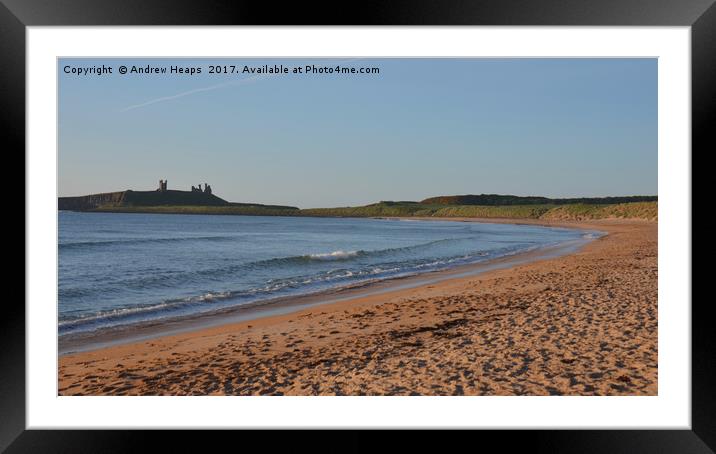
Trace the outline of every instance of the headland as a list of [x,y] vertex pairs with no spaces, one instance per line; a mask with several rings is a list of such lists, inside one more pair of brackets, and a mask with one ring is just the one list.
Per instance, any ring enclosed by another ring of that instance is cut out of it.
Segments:
[[300,208],[293,206],[238,202],[229,202],[213,194],[210,186],[205,183],[204,188],[192,186],[190,191],[168,189],[166,180],[160,180],[159,188],[153,191],[141,191],[129,190],[72,197],[58,197],[58,209],[75,211],[174,214],[243,215],[276,216],[345,217],[447,218],[524,219],[547,221],[563,220],[632,219],[658,220],[658,196],[646,196],[555,198],[490,194],[431,197],[420,201],[383,201],[362,206],[323,208]]

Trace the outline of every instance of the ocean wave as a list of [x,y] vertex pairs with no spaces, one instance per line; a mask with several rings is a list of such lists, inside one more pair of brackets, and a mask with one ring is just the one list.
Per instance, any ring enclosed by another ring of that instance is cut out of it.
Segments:
[[[58,322],[61,331],[73,331],[96,327],[116,326],[141,320],[157,319],[172,316],[183,309],[191,309],[194,313],[212,309],[257,302],[280,296],[294,295],[298,292],[323,290],[349,284],[394,278],[399,276],[440,269],[461,263],[468,263],[477,258],[484,258],[491,254],[485,252],[476,253],[452,257],[374,264],[358,269],[333,269],[316,274],[296,275],[284,278],[270,279],[260,286],[254,288],[238,290],[210,291],[184,297],[170,299],[154,304],[117,308],[77,317],[68,314]],[[339,253],[324,254],[320,257],[345,256],[345,251],[334,251]]]
[[223,308],[222,303],[231,302],[239,304],[261,301],[277,296],[293,294],[296,289],[324,289],[329,288],[336,282],[364,278],[373,278],[377,275],[401,270],[399,267],[385,269],[377,268],[361,270],[335,269],[315,275],[294,276],[280,279],[273,279],[266,281],[264,285],[255,288],[230,291],[216,291],[202,292],[198,294],[179,298],[168,299],[159,303],[117,308],[79,316],[67,314],[59,322],[60,331],[70,331],[83,330],[87,328],[115,326],[134,322],[140,320],[164,318],[172,315],[183,309],[193,308],[200,312],[202,307],[211,310],[218,304]]
[[327,261],[342,260],[348,260],[360,258],[387,256],[391,256],[397,253],[413,252],[417,250],[431,247],[448,242],[470,240],[476,237],[469,237],[447,238],[417,244],[393,248],[389,248],[372,250],[360,250],[350,251],[338,250],[334,251],[291,256],[279,257],[263,260],[248,263],[242,266],[254,267],[271,266],[278,264],[290,264]]
[[[497,247],[492,243],[484,250],[469,250],[483,243],[469,241],[480,237],[466,235],[440,239],[404,246],[372,250],[327,249],[297,255],[242,262],[221,261],[203,269],[189,270],[180,268],[170,269],[171,264],[159,267],[146,265],[132,270],[131,275],[105,275],[101,281],[93,282],[93,276],[85,276],[83,282],[93,284],[84,288],[61,285],[59,289],[60,301],[76,299],[78,312],[65,312],[58,322],[61,334],[80,332],[203,313],[226,310],[245,305],[262,304],[277,297],[294,296],[428,272],[441,270],[532,250],[550,244],[507,240],[499,241],[503,247]],[[108,299],[105,307],[132,299],[142,296],[141,304],[102,310],[92,305],[104,297]],[[171,240],[215,240],[223,237],[190,237]],[[171,298],[160,300],[169,296],[164,289],[175,289]],[[257,277],[246,281],[245,275]],[[441,247],[452,242],[447,250]],[[155,238],[143,241],[163,241]],[[91,307],[92,313],[83,312]],[[585,238],[592,233],[584,232]]]
[[366,251],[348,251],[338,250],[333,252],[325,253],[310,254],[304,257],[314,260],[343,260],[367,254]]
[[238,238],[235,236],[196,236],[194,237],[179,237],[157,238],[147,238],[107,240],[87,241],[71,241],[59,243],[59,249],[63,250],[105,247],[119,245],[128,245],[153,243],[158,244],[170,244],[179,242],[200,241],[227,241]]
[[[147,270],[145,275],[123,276],[105,276],[102,281],[90,287],[59,287],[59,298],[84,298],[99,297],[109,294],[122,294],[128,289],[144,290],[165,288],[169,289],[179,285],[190,283],[205,284],[212,282],[219,284],[236,275],[261,269],[275,271],[282,268],[289,272],[295,270],[306,269],[309,273],[268,282],[267,287],[256,289],[263,291],[275,291],[300,285],[334,281],[353,277],[397,272],[402,269],[414,267],[418,270],[460,261],[460,257],[429,257],[425,260],[416,260],[411,257],[400,258],[399,253],[411,253],[418,249],[427,248],[446,242],[472,239],[463,237],[442,239],[414,245],[368,251],[364,250],[349,251],[339,250],[329,252],[281,257],[224,266],[220,268],[208,268],[193,270]],[[352,270],[325,270],[325,263],[349,263],[354,260],[363,260],[362,265],[368,267],[366,270],[358,269],[361,265],[355,264],[351,266]],[[481,256],[482,252],[478,251],[472,255]],[[375,261],[382,257],[392,259]],[[380,270],[376,272],[370,270]]]
[[102,311],[92,314],[84,315],[77,317],[68,316],[64,319],[59,320],[58,325],[61,330],[66,328],[89,323],[128,316],[143,313],[154,312],[165,309],[170,305],[166,302],[162,302],[160,303],[151,305],[130,307],[118,308]]
[[200,303],[212,303],[232,298],[241,292],[234,292],[227,291],[223,292],[206,292],[198,295],[181,298],[170,299],[154,304],[149,304],[137,306],[116,308],[79,316],[66,315],[64,319],[60,319],[58,325],[62,329],[77,327],[75,326],[115,320],[116,321],[128,318],[133,316],[150,314],[160,312],[166,312],[177,309]]

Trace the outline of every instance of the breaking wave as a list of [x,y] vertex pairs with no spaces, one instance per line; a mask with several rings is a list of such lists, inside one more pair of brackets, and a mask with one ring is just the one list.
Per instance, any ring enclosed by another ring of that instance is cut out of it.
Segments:
[[332,252],[326,253],[310,254],[304,257],[315,260],[342,260],[349,259],[353,257],[356,257],[361,254],[366,254],[366,251],[346,251],[338,250]]

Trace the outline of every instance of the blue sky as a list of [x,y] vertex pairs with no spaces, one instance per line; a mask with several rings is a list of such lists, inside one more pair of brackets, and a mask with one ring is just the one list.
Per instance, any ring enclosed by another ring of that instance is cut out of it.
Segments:
[[[59,196],[68,196],[128,189],[153,190],[160,178],[169,180],[169,189],[190,189],[191,185],[208,182],[217,195],[230,201],[295,205],[303,208],[354,205],[386,200],[416,200],[439,195],[492,193],[562,197],[657,194],[657,59],[394,59],[324,60],[306,59],[59,59]],[[352,67],[380,67],[379,75],[304,75],[249,76],[240,74],[208,74],[208,65],[258,66],[268,64],[333,66],[337,64]],[[119,65],[202,67],[202,75],[120,75]],[[63,72],[65,67],[91,67],[102,64],[113,67],[113,74],[80,76]]]

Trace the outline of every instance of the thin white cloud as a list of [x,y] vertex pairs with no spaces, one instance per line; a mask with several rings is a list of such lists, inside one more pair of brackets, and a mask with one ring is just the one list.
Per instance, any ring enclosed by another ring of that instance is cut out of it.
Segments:
[[249,83],[259,80],[265,77],[257,75],[246,78],[206,87],[202,87],[183,92],[146,101],[145,102],[128,106],[120,110],[120,112],[124,112],[158,103],[166,101],[173,100],[198,93],[211,91],[229,86],[243,85]]
[[[211,91],[225,87],[242,85],[258,81],[272,76],[272,74],[260,74],[245,78],[211,86],[198,88],[172,95],[157,98],[140,103],[128,106],[120,110],[121,113],[166,101],[174,100],[180,98],[203,92]],[[340,60],[336,63],[347,63],[365,59],[362,57]]]

